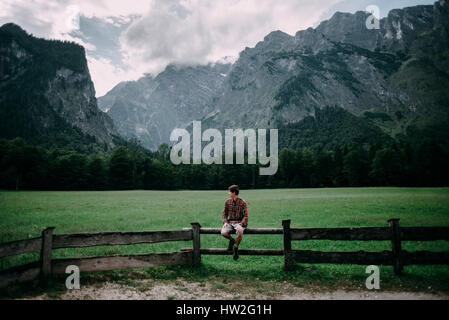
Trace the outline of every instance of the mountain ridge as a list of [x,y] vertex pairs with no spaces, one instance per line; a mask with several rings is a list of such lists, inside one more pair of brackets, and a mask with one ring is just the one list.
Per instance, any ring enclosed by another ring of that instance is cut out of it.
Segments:
[[0,27],[0,90],[1,94],[0,103],[0,133],[3,138],[14,138],[19,136],[25,139],[30,143],[47,147],[64,147],[80,150],[89,151],[102,149],[108,150],[114,147],[116,143],[122,140],[115,128],[112,120],[109,116],[98,109],[95,94],[95,90],[89,72],[84,47],[74,43],[36,38],[29,34],[19,26],[12,23],[8,23]]
[[[317,27],[299,31],[293,36],[278,30],[268,34],[252,48],[246,47],[232,65],[219,87],[215,88],[217,94],[210,96],[203,106],[203,112],[190,113],[191,119],[184,113],[183,119],[191,121],[202,120],[204,128],[274,128],[295,132],[295,136],[286,138],[280,142],[282,147],[301,146],[287,141],[301,140],[304,132],[288,130],[287,126],[303,127],[300,122],[316,115],[316,110],[331,107],[326,113],[335,111],[336,117],[345,117],[348,124],[353,121],[353,116],[357,117],[361,124],[359,135],[346,143],[357,145],[364,136],[367,144],[371,143],[365,133],[371,131],[382,140],[391,141],[407,138],[410,132],[429,131],[428,128],[442,128],[449,123],[449,96],[445,89],[448,85],[449,65],[449,26],[449,3],[442,0],[430,5],[418,6],[391,10],[386,17],[379,20],[380,28],[370,30],[365,26],[370,13],[359,11],[353,14],[336,12],[330,19],[322,21]],[[178,113],[177,105],[164,106],[170,115]],[[110,116],[119,123],[120,107]],[[329,135],[339,135],[339,127],[335,126]],[[324,148],[328,148],[335,143],[316,143]],[[164,138],[159,134],[160,142],[168,142],[168,132]],[[443,136],[448,135],[439,129],[436,135]],[[195,93],[192,87],[188,99]],[[158,127],[154,121],[149,125]],[[183,124],[179,122],[172,129]]]
[[[260,42],[253,48],[248,48],[243,51],[228,77],[235,80],[217,103],[216,116],[208,119],[207,126],[222,128],[221,124],[231,127],[242,125],[246,127],[256,126],[277,127],[281,130],[286,125],[299,122],[309,116],[314,116],[314,110],[328,106],[337,106],[367,122],[376,124],[381,131],[395,138],[407,135],[407,127],[412,124],[424,128],[428,125],[438,124],[442,118],[447,123],[449,99],[443,85],[429,85],[437,91],[423,90],[420,95],[416,87],[432,81],[425,73],[433,67],[443,81],[448,74],[446,66],[448,41],[443,37],[447,32],[447,20],[448,16],[447,3],[440,1],[431,6],[421,6],[394,10],[385,18],[380,20],[380,30],[367,30],[365,23],[368,13],[343,14],[337,13],[330,19],[321,23],[317,28],[298,31],[293,37],[278,36],[276,47],[270,47],[274,42],[273,37],[279,33],[272,33],[268,43]],[[414,82],[410,84],[410,63],[417,59],[419,66],[424,58],[423,42],[434,36],[440,39],[438,46],[443,49],[430,56],[433,65],[417,68],[413,71]],[[231,122],[231,115],[239,111],[254,121]],[[416,20],[425,21],[415,27],[410,22],[414,16],[410,13],[416,14]],[[242,99],[234,103],[225,96],[241,95]],[[326,28],[346,37],[342,39],[325,32]],[[410,31],[403,27],[402,37],[397,32],[403,23],[408,23]],[[367,37],[355,37],[348,31],[353,29]],[[255,104],[259,110],[265,107],[260,116],[251,110]],[[258,97],[269,96],[254,102],[247,97]],[[363,116],[370,114],[383,114],[377,118]],[[413,28],[421,32],[417,35],[410,32]],[[349,24],[347,18],[353,19]],[[265,86],[259,83],[268,82]]]
[[212,110],[208,109],[212,101],[217,95],[227,75],[229,64],[216,63],[203,66],[188,66],[170,65],[161,73],[155,77],[147,75],[135,81],[120,83],[104,96],[98,99],[100,108],[108,113],[114,120],[120,134],[128,139],[137,138],[145,148],[156,149],[160,144],[168,141],[173,128],[187,126],[191,119],[197,119]]

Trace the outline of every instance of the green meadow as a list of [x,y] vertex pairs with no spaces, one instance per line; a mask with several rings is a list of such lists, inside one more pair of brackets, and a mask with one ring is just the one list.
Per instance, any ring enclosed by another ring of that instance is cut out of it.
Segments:
[[[89,192],[0,192],[0,243],[36,237],[47,227],[56,227],[54,234],[110,231],[172,230],[190,227],[190,222],[198,222],[204,227],[221,227],[221,215],[227,191],[123,191]],[[242,190],[240,196],[248,202],[249,228],[281,228],[282,219],[291,219],[293,227],[343,227],[388,226],[387,219],[400,218],[400,226],[449,226],[449,188],[387,188],[354,188]],[[256,281],[287,281],[299,286],[316,290],[325,290],[331,288],[364,289],[367,276],[365,270],[366,266],[322,264],[296,265],[292,272],[283,271],[283,257],[265,257],[241,256],[237,262],[230,256],[202,256],[201,268],[196,269],[189,266],[154,268],[140,271],[139,276],[166,279],[181,277],[198,281],[240,281],[250,283]],[[380,266],[381,276],[381,289],[449,292],[449,266],[445,265],[427,266],[406,266],[401,276],[395,276],[391,266]],[[169,252],[193,246],[191,241],[123,246],[96,247],[72,249],[58,249],[53,251],[54,258],[157,252]],[[305,249],[327,251],[376,251],[391,250],[390,241],[336,241],[314,240],[313,241],[293,241],[293,249]],[[282,249],[282,235],[245,235],[240,248],[265,248]],[[432,241],[428,242],[402,242],[403,249],[410,251],[422,250],[449,251],[449,241]],[[39,252],[0,259],[0,270],[39,259]],[[227,241],[219,235],[201,235],[201,247],[227,248]],[[88,275],[92,278],[116,277],[122,279],[128,274],[135,275],[135,270],[103,272]]]

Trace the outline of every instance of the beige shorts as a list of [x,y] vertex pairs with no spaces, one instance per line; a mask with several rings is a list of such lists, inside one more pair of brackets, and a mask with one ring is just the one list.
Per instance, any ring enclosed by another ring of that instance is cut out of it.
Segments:
[[240,226],[242,230],[242,234],[246,228],[241,226],[240,224],[232,224],[228,223],[225,227],[222,228],[222,232],[225,232],[229,234],[234,230],[236,231],[237,226]]

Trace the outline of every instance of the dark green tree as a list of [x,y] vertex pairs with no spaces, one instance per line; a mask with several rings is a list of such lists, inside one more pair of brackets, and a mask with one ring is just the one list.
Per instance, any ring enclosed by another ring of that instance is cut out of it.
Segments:
[[96,190],[104,190],[108,185],[108,169],[106,164],[105,159],[96,154],[90,156],[88,161],[87,168],[89,188]]
[[19,190],[21,188],[24,177],[34,165],[36,161],[35,153],[33,151],[33,147],[29,146],[24,139],[20,138],[16,138],[6,143],[3,157],[1,166],[3,169],[3,178],[6,179],[7,183],[10,187],[13,185],[15,190]]
[[333,172],[334,168],[333,153],[326,151],[321,151],[316,155],[314,175],[315,180],[314,184],[320,187],[333,187]]
[[128,190],[133,188],[133,171],[134,165],[130,155],[129,149],[123,146],[115,147],[112,152],[109,163],[109,179],[111,187],[115,189],[122,190]]
[[87,189],[88,183],[88,177],[87,164],[88,158],[86,155],[75,152],[71,152],[71,153],[57,157],[54,162],[53,166],[52,175],[53,187],[63,190],[80,190]]
[[389,147],[381,149],[377,151],[372,162],[372,169],[370,172],[370,176],[374,183],[381,186],[398,185],[400,184],[401,178],[403,175],[403,167],[401,161],[400,152]]
[[283,148],[279,154],[279,171],[280,177],[285,183],[285,187],[293,187],[293,181],[295,177],[298,173],[298,155],[296,151],[291,149]]
[[368,177],[370,169],[370,162],[365,151],[361,148],[355,148],[350,151],[345,155],[344,160],[344,168],[343,170],[348,182],[348,186],[353,187],[367,186],[369,182],[369,177]]

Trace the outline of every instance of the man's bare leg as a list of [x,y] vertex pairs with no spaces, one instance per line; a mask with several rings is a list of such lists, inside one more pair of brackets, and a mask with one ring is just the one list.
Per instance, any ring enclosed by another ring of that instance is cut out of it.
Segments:
[[233,238],[226,232],[222,231],[221,234],[222,236],[230,240]]
[[235,243],[235,241],[226,231],[222,230],[221,233],[221,235],[230,241],[229,243],[228,250],[232,250],[232,248]]
[[233,252],[233,258],[234,260],[238,260],[239,256],[238,249],[240,243],[242,239],[243,232],[243,228],[239,225],[238,225],[235,227],[237,236],[236,237],[236,241],[234,245]]
[[226,238],[230,240],[233,239],[224,229],[226,225],[224,225],[221,231],[221,235]]
[[236,238],[235,247],[238,248],[241,241],[242,241],[243,233],[243,229],[239,224],[236,228],[236,234],[237,234]]

